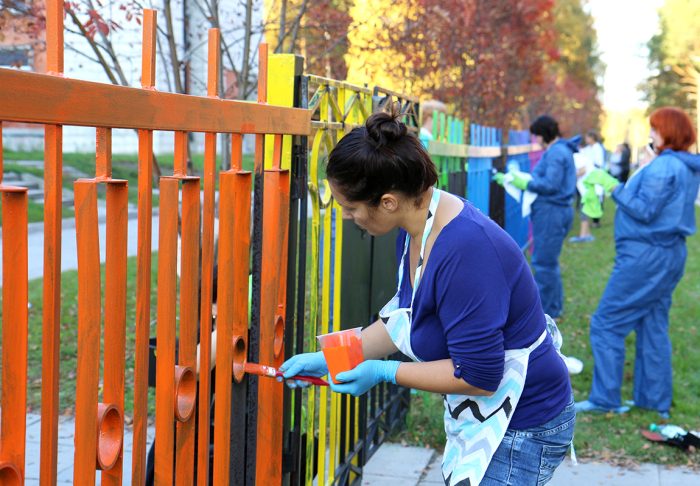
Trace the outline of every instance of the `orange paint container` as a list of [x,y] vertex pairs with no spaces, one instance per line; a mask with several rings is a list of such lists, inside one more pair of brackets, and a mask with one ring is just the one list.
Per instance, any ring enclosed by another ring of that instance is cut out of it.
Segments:
[[361,327],[344,330],[317,336],[321,350],[324,354],[331,377],[334,383],[339,383],[335,378],[335,374],[352,369],[364,360],[363,355],[362,346]]

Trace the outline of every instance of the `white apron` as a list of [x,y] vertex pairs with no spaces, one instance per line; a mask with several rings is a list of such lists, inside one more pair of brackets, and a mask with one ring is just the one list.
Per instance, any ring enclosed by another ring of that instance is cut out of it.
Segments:
[[[526,348],[505,351],[504,374],[496,392],[490,396],[444,395],[445,412],[444,419],[447,441],[443,458],[442,471],[447,486],[477,485],[482,479],[493,455],[500,444],[522,393],[526,377],[530,353],[544,341],[547,334],[546,329],[533,344]],[[387,329],[392,340],[401,352],[415,361],[419,361],[411,347],[411,324],[413,303],[421,276],[424,257],[425,244],[432,228],[441,192],[434,187],[422,240],[419,259],[415,274],[410,308],[399,308],[399,297],[410,236],[407,236],[398,272],[398,292],[381,310],[379,314]],[[547,327],[556,338],[555,343],[560,344],[560,336],[553,320],[547,316]]]

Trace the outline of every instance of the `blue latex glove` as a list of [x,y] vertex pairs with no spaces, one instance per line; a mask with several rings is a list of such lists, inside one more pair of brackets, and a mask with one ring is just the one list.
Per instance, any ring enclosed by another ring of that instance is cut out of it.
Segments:
[[396,375],[400,362],[398,361],[369,360],[361,362],[355,369],[336,374],[336,379],[343,383],[336,384],[331,380],[330,385],[333,391],[340,393],[346,393],[357,397],[363,394],[376,385],[382,382],[388,382],[396,384]]
[[504,184],[504,182],[505,174],[501,172],[497,172],[497,173],[493,175],[492,180],[498,184],[498,185],[503,186]]
[[586,176],[585,181],[592,184],[597,184],[603,187],[606,192],[609,193],[616,187],[621,183],[618,180],[605,171],[601,169],[595,169]]
[[513,176],[512,185],[521,190],[527,190],[527,185],[528,187],[529,180],[521,176],[516,172],[511,172],[509,173]]
[[304,381],[291,380],[287,379],[297,375],[304,375],[308,376],[321,377],[327,374],[328,370],[325,358],[322,352],[319,351],[314,353],[306,353],[298,354],[288,359],[280,366],[279,370],[282,371],[287,384],[290,388],[301,387],[309,387],[311,383]]

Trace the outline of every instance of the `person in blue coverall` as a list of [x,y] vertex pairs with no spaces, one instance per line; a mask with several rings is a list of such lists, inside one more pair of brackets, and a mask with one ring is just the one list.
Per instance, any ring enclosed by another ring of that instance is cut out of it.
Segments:
[[590,339],[594,360],[593,384],[588,399],[577,403],[577,411],[611,411],[623,414],[630,408],[621,404],[621,389],[625,356],[625,338],[632,331],[636,331],[636,351],[634,373],[634,400],[628,404],[657,411],[663,419],[668,416],[672,403],[672,380],[671,343],[669,335],[669,315],[673,291],[683,275],[686,258],[686,237],[696,231],[694,206],[700,182],[700,156],[688,154],[687,149],[697,140],[691,119],[678,108],[661,108],[652,113],[650,120],[650,134],[657,157],[631,177],[624,185],[604,171],[594,171],[593,178],[610,192],[617,205],[615,220],[616,257],[613,270],[597,309],[591,319]]
[[537,118],[530,127],[530,131],[538,142],[545,148],[544,154],[532,173],[532,179],[528,181],[514,173],[513,185],[523,190],[527,190],[539,194],[532,206],[531,218],[533,231],[534,247],[531,261],[544,312],[554,318],[559,317],[563,311],[564,294],[559,265],[559,258],[564,240],[572,225],[574,214],[572,204],[576,188],[576,171],[573,154],[578,151],[580,136],[569,139],[562,139],[557,121],[550,116],[544,115]]

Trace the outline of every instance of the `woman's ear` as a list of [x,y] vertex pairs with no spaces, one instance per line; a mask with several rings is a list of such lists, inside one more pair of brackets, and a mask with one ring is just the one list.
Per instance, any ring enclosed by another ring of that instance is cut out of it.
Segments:
[[390,213],[394,212],[398,209],[399,205],[399,201],[395,195],[391,193],[387,193],[382,196],[380,200],[380,206],[386,211]]

